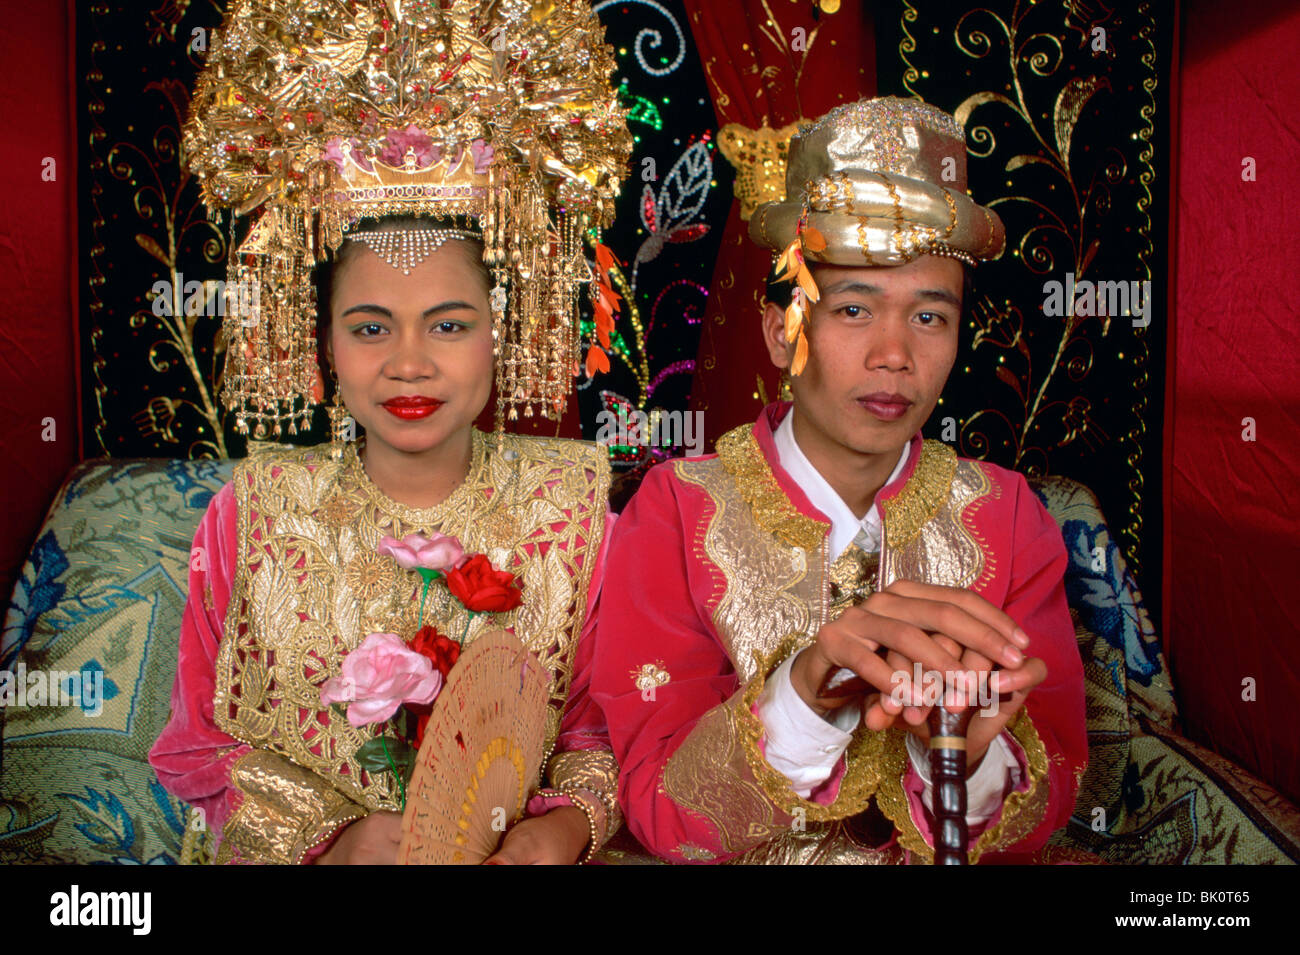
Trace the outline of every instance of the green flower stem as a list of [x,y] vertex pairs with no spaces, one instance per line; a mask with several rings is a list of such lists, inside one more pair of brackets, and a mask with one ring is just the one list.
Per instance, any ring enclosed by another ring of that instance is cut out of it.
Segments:
[[424,582],[421,597],[419,616],[417,623],[417,630],[422,626],[424,617],[423,612],[428,590],[432,582],[440,577],[441,573],[437,570],[423,567],[416,568]]
[[379,737],[387,761],[391,771],[398,782],[401,810],[404,814],[406,802],[406,798],[404,782],[402,776],[398,771],[389,751],[384,736]]
[[462,647],[464,646],[468,631],[473,619],[479,614],[473,611],[468,611],[468,618],[463,632],[459,642]]

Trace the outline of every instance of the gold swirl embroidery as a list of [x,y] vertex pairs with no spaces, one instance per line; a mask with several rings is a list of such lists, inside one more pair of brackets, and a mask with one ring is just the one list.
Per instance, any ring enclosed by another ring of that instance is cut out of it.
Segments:
[[951,448],[939,441],[925,440],[914,472],[899,492],[883,502],[884,522],[888,546],[892,549],[904,548],[915,539],[948,499],[957,467],[957,456]]
[[956,229],[958,222],[958,214],[956,202],[951,193],[946,187],[942,187],[942,191],[948,207],[950,220],[949,224],[942,237],[944,242],[950,238]]
[[868,845],[855,838],[849,821],[837,820],[832,822],[811,824],[803,831],[787,830],[778,837],[757,846],[737,858],[726,860],[727,865],[884,865],[901,864],[904,860],[904,851],[896,842],[883,846]]
[[829,529],[829,524],[805,516],[796,509],[778,483],[753,434],[753,424],[748,424],[732,430],[718,439],[716,446],[719,459],[734,482],[741,496],[750,507],[757,524],[789,546],[813,550],[821,545]]
[[694,529],[690,558],[709,570],[714,589],[707,599],[713,625],[742,684],[753,678],[755,660],[768,654],[782,635],[791,632],[815,633],[826,618],[825,553],[824,538],[813,551],[791,546],[757,526],[752,508],[745,503],[735,481],[718,458],[674,464],[681,482],[698,486],[710,503]]
[[[470,475],[440,506],[424,509],[409,508],[389,498],[370,482],[353,448],[337,463],[316,449],[276,450],[254,456],[236,469],[240,560],[217,658],[216,725],[236,739],[283,755],[329,780],[342,792],[370,809],[396,808],[396,783],[387,772],[370,778],[352,756],[363,743],[382,732],[382,725],[356,729],[342,719],[321,718],[318,686],[340,669],[343,656],[372,632],[392,632],[409,639],[418,628],[418,574],[395,569],[392,586],[380,591],[372,558],[381,536],[437,532],[457,535],[468,550],[485,552],[493,563],[519,575],[525,600],[514,612],[472,618],[442,585],[429,590],[424,619],[449,634],[471,641],[487,628],[514,627],[553,675],[546,744],[553,747],[572,674],[572,657],[585,612],[592,565],[602,540],[609,479],[608,461],[597,448],[565,440],[506,436],[499,451],[489,447],[491,438],[475,431]],[[337,526],[341,500],[355,504],[354,521]]]
[[[958,460],[952,455],[953,471],[946,471],[942,459],[926,461],[926,449],[922,449],[922,465],[917,467],[918,480],[910,481],[894,501],[909,495],[912,499],[901,504],[895,512],[905,515],[901,523],[925,518],[917,532],[905,526],[895,535],[887,501],[885,524],[886,538],[891,543],[883,557],[882,583],[886,586],[895,580],[904,579],[968,588],[985,575],[985,571],[996,559],[996,555],[982,547],[974,535],[969,518],[973,510],[989,497],[991,484],[982,466],[976,462]],[[937,508],[930,512],[939,487],[945,488]],[[906,541],[895,548],[892,543],[895,538]]]
[[739,751],[738,694],[706,713],[666,762],[662,776],[663,791],[677,805],[702,817],[713,827],[725,854],[734,854],[777,835],[784,828],[776,819],[773,805],[749,776],[744,755]]

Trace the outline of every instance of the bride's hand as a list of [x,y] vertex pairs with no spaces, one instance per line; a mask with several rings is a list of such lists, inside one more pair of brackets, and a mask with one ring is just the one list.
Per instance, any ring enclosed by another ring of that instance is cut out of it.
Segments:
[[376,811],[346,826],[327,851],[320,856],[316,863],[320,865],[337,864],[395,864],[402,835],[401,827],[402,815],[392,811]]
[[586,815],[582,810],[569,806],[562,806],[550,810],[543,815],[522,820],[508,831],[498,852],[486,860],[483,864],[504,864],[563,865],[576,863],[587,848],[590,837],[590,831]]

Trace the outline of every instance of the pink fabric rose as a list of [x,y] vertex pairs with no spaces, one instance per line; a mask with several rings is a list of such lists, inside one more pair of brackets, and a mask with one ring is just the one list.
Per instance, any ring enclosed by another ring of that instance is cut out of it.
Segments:
[[430,704],[441,690],[443,678],[427,657],[410,649],[396,634],[376,633],[368,636],[363,643],[344,657],[341,675],[332,678],[320,687],[321,705],[348,703],[347,720],[355,728],[389,719],[405,703]]
[[401,567],[408,569],[421,568],[445,572],[459,565],[464,559],[463,549],[458,539],[454,537],[435,533],[431,538],[416,533],[407,535],[399,541],[391,536],[383,537],[376,549],[378,554],[392,556]]

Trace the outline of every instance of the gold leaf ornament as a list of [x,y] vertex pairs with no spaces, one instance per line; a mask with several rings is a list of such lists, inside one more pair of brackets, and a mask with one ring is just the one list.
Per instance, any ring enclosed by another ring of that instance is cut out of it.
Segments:
[[791,367],[791,372],[792,376],[797,376],[802,373],[806,365],[809,352],[809,347],[806,333],[801,330],[798,336],[794,358]]
[[785,310],[785,340],[789,343],[793,343],[801,330],[803,319],[802,309],[796,298],[791,303]]

